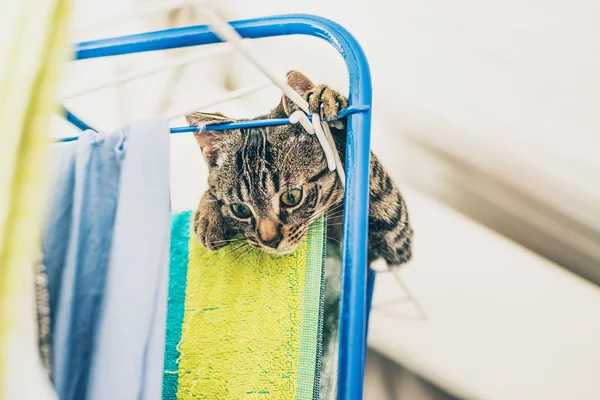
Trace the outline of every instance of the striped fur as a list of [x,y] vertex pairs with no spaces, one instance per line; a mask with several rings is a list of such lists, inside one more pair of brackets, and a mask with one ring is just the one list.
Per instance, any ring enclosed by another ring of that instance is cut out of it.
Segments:
[[[343,189],[335,173],[327,170],[325,158],[316,138],[308,134],[298,125],[244,129],[225,132],[200,132],[195,136],[209,167],[209,189],[202,198],[194,217],[194,230],[202,245],[210,249],[220,248],[242,234],[249,245],[273,254],[285,254],[294,250],[306,232],[312,219],[328,211],[328,235],[333,240],[341,241],[341,228],[343,200]],[[369,245],[369,263],[381,257],[391,266],[399,265],[411,259],[412,230],[410,226],[406,205],[398,189],[375,155],[371,153],[370,180]],[[348,99],[324,85],[314,86],[310,80],[298,72],[290,72],[287,81],[308,101],[311,112],[318,112],[328,119],[335,117],[340,109],[346,107]],[[194,113],[186,117],[189,123],[197,126],[234,121],[220,114]],[[257,119],[288,117],[297,107],[284,96],[279,105],[268,115]],[[341,125],[332,124],[332,131],[341,159],[345,160],[345,119]],[[298,205],[290,208],[280,201],[282,194],[293,189],[302,189],[302,199]],[[232,204],[243,204],[250,212],[248,217],[240,218],[232,208]]]

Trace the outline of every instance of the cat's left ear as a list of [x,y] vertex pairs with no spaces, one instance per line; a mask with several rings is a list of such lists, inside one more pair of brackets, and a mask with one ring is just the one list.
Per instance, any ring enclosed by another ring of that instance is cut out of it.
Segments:
[[[226,140],[228,133],[223,131],[206,131],[202,130],[199,132],[195,132],[194,136],[199,146],[206,161],[210,164],[217,164],[220,149]],[[235,122],[235,120],[218,113],[212,113],[194,112],[185,116],[188,125],[197,126],[202,129],[208,125],[218,124],[230,122]]]

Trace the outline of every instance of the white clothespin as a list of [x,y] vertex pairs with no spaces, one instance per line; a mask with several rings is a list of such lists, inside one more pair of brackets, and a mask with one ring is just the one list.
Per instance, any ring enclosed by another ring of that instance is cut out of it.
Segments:
[[[337,151],[330,129],[328,121],[320,121],[320,125],[323,129],[329,145],[329,147],[333,156],[336,168],[335,168],[340,179],[342,186],[345,187],[345,172],[338,152]],[[315,121],[313,118],[313,123]]]
[[337,170],[337,172],[343,186],[345,186],[345,174],[338,154],[327,122],[325,121],[321,121],[319,114],[314,112],[312,115],[312,124],[304,112],[298,110],[291,114],[289,118],[291,123],[300,123],[309,134],[315,134],[325,154],[328,168],[331,171]]
[[303,111],[299,110],[298,110],[294,112],[289,116],[289,118],[290,122],[294,123],[298,123],[299,122],[310,135],[315,134],[315,131],[311,122]]
[[333,172],[336,168],[335,158],[333,154],[333,150],[330,145],[329,141],[324,131],[322,122],[318,113],[312,113],[312,124],[314,128],[315,133],[318,139],[325,154],[329,170]]

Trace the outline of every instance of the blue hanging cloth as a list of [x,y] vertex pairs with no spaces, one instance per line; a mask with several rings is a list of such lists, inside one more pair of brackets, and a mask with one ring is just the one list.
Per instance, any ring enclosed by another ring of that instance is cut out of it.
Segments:
[[160,399],[163,361],[168,277],[170,213],[169,184],[169,134],[168,121],[162,117],[140,121],[114,133],[84,132],[77,142],[55,145],[55,177],[44,238],[44,263],[47,270],[51,311],[52,353],[52,369],[54,383],[60,400],[105,399]]

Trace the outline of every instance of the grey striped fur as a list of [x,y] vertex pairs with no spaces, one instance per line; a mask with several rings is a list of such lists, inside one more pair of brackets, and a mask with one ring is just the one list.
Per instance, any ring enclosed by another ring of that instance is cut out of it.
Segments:
[[[315,136],[309,135],[297,124],[292,125],[235,130],[225,132],[205,131],[196,134],[196,139],[209,166],[209,189],[204,194],[194,216],[193,228],[201,244],[208,249],[217,249],[227,244],[240,234],[245,237],[249,245],[270,253],[283,254],[293,251],[303,237],[314,218],[328,211],[328,237],[333,240],[341,240],[343,189],[335,174],[327,169],[324,155]],[[406,205],[398,189],[375,155],[371,153],[370,180],[369,242],[369,263],[381,257],[391,266],[401,265],[411,258],[412,229],[410,225]],[[293,71],[288,74],[288,83],[308,101],[311,112],[318,112],[328,119],[334,118],[340,110],[347,106],[347,98],[323,84],[316,86],[301,73]],[[234,121],[222,115],[197,112],[185,117],[190,124],[199,126]],[[332,134],[341,159],[345,159],[346,128],[344,119],[332,125]],[[281,102],[271,113],[255,119],[288,117],[297,107],[283,95]],[[302,188],[302,199],[296,207],[286,207],[281,201],[282,192]],[[252,212],[248,218],[240,218],[234,214],[231,207],[232,203],[242,203]]]

